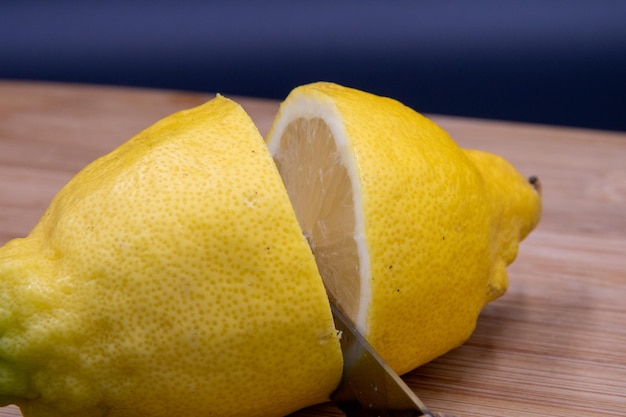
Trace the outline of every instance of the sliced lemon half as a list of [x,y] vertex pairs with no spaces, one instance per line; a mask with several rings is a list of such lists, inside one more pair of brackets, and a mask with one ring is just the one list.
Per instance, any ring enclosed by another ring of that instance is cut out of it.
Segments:
[[503,160],[504,169],[496,169],[502,178],[489,182],[483,172],[498,157],[484,152],[465,152],[436,124],[397,101],[330,83],[315,83],[295,88],[282,104],[266,140],[287,190],[302,230],[309,242],[329,294],[396,371],[403,373],[431,360],[464,342],[473,331],[478,314],[485,304],[503,293],[507,287],[506,267],[515,257],[518,243],[538,221],[540,209],[538,194],[528,181]]

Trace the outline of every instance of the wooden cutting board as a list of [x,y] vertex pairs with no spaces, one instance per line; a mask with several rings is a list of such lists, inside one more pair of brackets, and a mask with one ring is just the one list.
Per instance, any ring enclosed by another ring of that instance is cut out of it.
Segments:
[[[626,416],[626,134],[435,116],[432,117],[463,146],[491,151],[504,156],[526,175],[537,175],[543,184],[544,214],[539,228],[522,244],[518,259],[510,268],[510,289],[505,296],[486,307],[478,322],[475,333],[465,345],[403,377],[431,409],[466,417],[515,416]],[[172,112],[201,103],[213,95],[123,88],[0,81],[0,245],[12,238],[26,235],[60,187],[83,166],[120,144],[140,130]],[[257,123],[262,133],[266,133],[278,106],[277,102],[243,98],[239,100]],[[341,416],[332,405],[326,404],[299,411],[296,416]],[[0,408],[0,417],[21,415],[15,407]]]

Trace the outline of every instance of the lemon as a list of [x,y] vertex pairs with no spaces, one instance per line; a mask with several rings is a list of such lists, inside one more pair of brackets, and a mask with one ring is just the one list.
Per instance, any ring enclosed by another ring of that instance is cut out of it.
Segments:
[[506,266],[516,258],[519,242],[537,225],[541,210],[540,196],[534,186],[501,157],[484,152],[463,150],[436,124],[397,101],[330,83],[316,83],[295,88],[282,104],[266,140],[285,184],[300,224],[311,245],[328,292],[375,348],[397,372],[404,373],[458,346],[470,336],[482,307],[505,292],[507,285]]
[[506,266],[515,259],[520,241],[537,225],[542,207],[537,189],[501,157],[478,151],[462,150],[440,127],[399,102],[330,83],[317,83],[296,88],[282,104],[265,142],[240,106],[221,95],[201,106],[168,116],[85,168],[60,191],[31,233],[0,248],[0,405],[18,404],[26,417],[279,416],[327,400],[341,378],[342,356],[327,297],[334,299],[394,369],[402,374],[456,347],[470,336],[481,308],[507,290]]
[[25,416],[106,417],[210,416],[281,416],[308,405],[325,401],[340,379],[342,367],[341,353],[325,290],[308,245],[300,229],[281,180],[260,133],[240,106],[221,96],[201,106],[169,116],[85,168],[60,191],[28,238],[13,240],[0,249],[0,405],[18,404]]

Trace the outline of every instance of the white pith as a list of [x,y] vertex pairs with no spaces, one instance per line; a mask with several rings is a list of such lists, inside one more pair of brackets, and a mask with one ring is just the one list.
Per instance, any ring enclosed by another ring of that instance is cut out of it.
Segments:
[[352,234],[356,247],[359,271],[359,300],[356,315],[351,317],[357,327],[362,333],[367,334],[367,312],[371,297],[371,293],[369,285],[370,277],[370,269],[367,243],[365,239],[365,223],[361,190],[355,157],[353,153],[345,131],[341,115],[333,102],[324,96],[312,97],[300,95],[291,96],[288,106],[282,105],[280,116],[275,122],[268,138],[268,147],[271,153],[275,158],[280,150],[281,140],[285,131],[291,123],[298,119],[321,119],[330,130],[334,140],[340,164],[344,166],[347,172],[352,190],[352,201],[354,221],[354,229]]

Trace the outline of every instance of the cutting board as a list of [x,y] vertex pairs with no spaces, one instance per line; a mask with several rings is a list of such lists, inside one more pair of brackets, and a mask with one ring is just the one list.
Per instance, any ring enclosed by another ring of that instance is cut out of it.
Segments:
[[[540,226],[521,246],[518,258],[509,269],[510,288],[506,295],[484,308],[472,337],[464,345],[404,376],[404,380],[431,409],[465,417],[516,416],[626,416],[626,134],[430,115],[462,146],[496,152],[511,161],[524,175],[537,175],[543,184],[544,212]],[[179,109],[191,107],[211,98],[210,94],[62,84],[32,83],[0,81],[0,244],[28,233],[59,188],[86,163],[109,151],[155,121]],[[278,106],[278,102],[248,98],[237,98],[254,119],[262,133],[266,133]],[[329,403],[299,411],[294,416],[337,416],[342,415]],[[0,417],[20,415],[15,407],[0,408]]]

